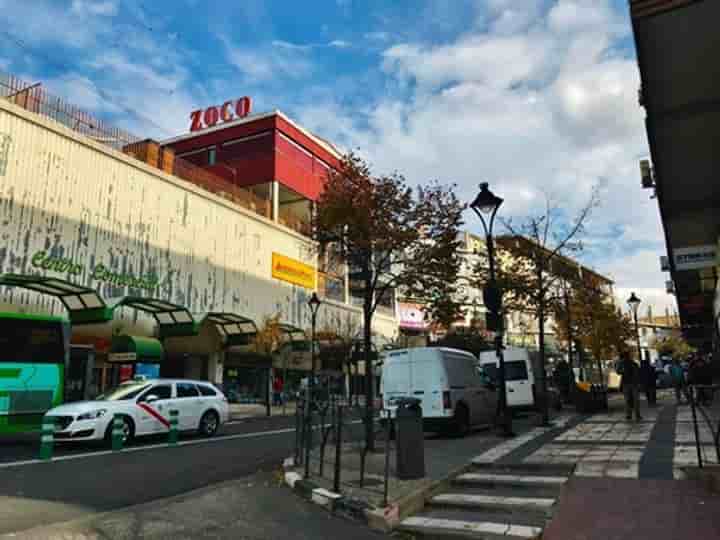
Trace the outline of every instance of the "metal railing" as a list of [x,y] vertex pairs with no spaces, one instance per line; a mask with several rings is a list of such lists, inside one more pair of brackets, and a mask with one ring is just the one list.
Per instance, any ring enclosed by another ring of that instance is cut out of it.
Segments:
[[15,76],[0,72],[0,96],[29,111],[54,120],[73,130],[82,134],[89,138],[118,150],[127,145],[136,142],[141,139],[128,132],[100,120],[89,113],[74,105],[45,91],[39,83],[30,84]]
[[[143,139],[99,119],[81,108],[47,92],[38,84],[30,84],[15,76],[0,72],[0,97],[5,99],[29,111],[55,121],[97,142],[142,160],[134,150],[143,145]],[[267,218],[271,218],[271,206],[270,201],[257,196],[247,189],[239,186],[219,175],[213,173],[181,158],[174,157],[166,163],[154,163],[153,165],[175,176]],[[309,234],[309,226],[297,220],[288,226],[304,234]]]
[[691,408],[698,467],[702,468],[707,462],[712,462],[716,465],[720,464],[720,385],[688,385],[686,391],[687,398]]

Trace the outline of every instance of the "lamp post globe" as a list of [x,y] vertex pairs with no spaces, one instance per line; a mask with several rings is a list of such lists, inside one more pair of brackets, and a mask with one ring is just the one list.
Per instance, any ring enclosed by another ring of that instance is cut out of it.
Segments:
[[642,361],[642,351],[640,341],[639,327],[638,320],[638,313],[639,307],[641,303],[641,299],[635,295],[633,291],[627,301],[627,303],[633,315],[634,322],[635,326],[637,347],[638,357],[638,361]]

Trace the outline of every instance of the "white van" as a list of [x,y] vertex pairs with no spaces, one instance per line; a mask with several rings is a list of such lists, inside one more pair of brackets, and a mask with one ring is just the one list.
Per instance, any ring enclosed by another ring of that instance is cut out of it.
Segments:
[[[509,347],[504,350],[505,375],[508,407],[517,408],[535,408],[535,385],[534,366],[538,361],[536,352],[516,347]],[[499,363],[495,351],[485,351],[480,353],[480,367],[485,376],[497,384]]]
[[383,356],[381,391],[383,406],[394,418],[397,398],[408,397],[420,399],[425,429],[429,431],[443,431],[451,429],[463,435],[468,433],[472,427],[493,424],[496,410],[496,392],[491,386],[484,383],[477,367],[477,359],[469,352],[446,348],[412,348],[386,352]]

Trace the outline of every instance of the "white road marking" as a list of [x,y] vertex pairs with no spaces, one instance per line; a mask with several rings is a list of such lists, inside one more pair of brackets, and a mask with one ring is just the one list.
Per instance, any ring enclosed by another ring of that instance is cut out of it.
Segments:
[[488,534],[512,536],[523,538],[536,538],[542,533],[542,528],[504,523],[478,522],[421,517],[411,517],[401,521],[401,527],[420,532],[458,532],[482,535]]
[[[149,445],[129,447],[118,451],[108,450],[65,455],[54,457],[50,460],[31,459],[4,463],[0,463],[0,469],[7,468],[18,467],[26,465],[47,463],[61,461],[67,461],[90,457],[109,455],[150,450],[171,447],[166,443],[159,443]],[[176,447],[211,443],[230,440],[256,438],[264,436],[284,434],[294,432],[296,428],[286,428],[284,429],[219,436],[211,438],[180,441],[174,446]],[[350,424],[357,424],[362,423],[362,420],[351,421]],[[316,425],[313,429],[320,429]],[[331,426],[327,423],[326,427]]]
[[446,504],[467,507],[486,507],[490,506],[538,509],[550,509],[554,504],[556,499],[550,498],[522,497],[514,497],[482,495],[459,494],[447,493],[432,497],[431,501],[434,503]]
[[505,484],[548,485],[562,485],[566,483],[569,478],[561,476],[544,476],[522,475],[492,474],[472,473],[467,473],[456,477],[459,482],[474,483],[493,482],[499,484]]

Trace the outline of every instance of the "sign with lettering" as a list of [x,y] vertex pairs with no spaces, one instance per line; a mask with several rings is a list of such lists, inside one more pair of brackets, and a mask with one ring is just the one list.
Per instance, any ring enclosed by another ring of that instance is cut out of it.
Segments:
[[276,253],[272,253],[272,277],[284,281],[310,289],[314,289],[316,281],[315,278],[316,274],[314,268],[301,262]]
[[252,102],[251,97],[245,96],[233,101],[227,101],[221,105],[217,106],[212,106],[191,112],[190,117],[191,121],[190,130],[192,132],[214,126],[219,123],[223,123],[248,116],[251,112]]
[[[138,277],[128,274],[113,272],[102,264],[98,264],[94,266],[90,275],[91,279],[121,287],[127,286],[131,288],[143,289],[149,292],[153,292],[157,286],[159,281],[156,275],[149,275],[142,277]],[[78,276],[82,274],[84,269],[83,265],[76,262],[68,258],[52,256],[45,251],[40,251],[35,253],[31,259],[32,266],[43,270],[56,272],[72,276]]]
[[673,253],[675,268],[677,270],[690,270],[716,266],[716,258],[717,246],[712,244],[710,245],[702,245],[698,246],[674,249]]

